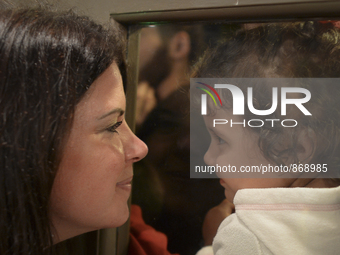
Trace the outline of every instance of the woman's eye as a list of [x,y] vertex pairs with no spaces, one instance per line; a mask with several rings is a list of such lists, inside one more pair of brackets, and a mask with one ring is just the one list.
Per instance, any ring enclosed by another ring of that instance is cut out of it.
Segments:
[[116,130],[122,123],[122,121],[120,121],[111,126],[106,129],[107,131],[112,132],[116,132],[117,134],[117,130]]

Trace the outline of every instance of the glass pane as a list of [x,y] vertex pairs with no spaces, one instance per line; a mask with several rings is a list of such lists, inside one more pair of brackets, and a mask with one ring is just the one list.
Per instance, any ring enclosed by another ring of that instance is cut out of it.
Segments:
[[[137,111],[136,115],[137,135],[149,146],[149,153],[146,158],[134,166],[135,171],[132,203],[141,206],[146,223],[166,234],[169,240],[169,252],[185,255],[193,255],[204,245],[202,234],[202,226],[205,216],[209,209],[219,204],[225,198],[224,190],[216,176],[210,179],[204,178],[190,178],[190,160],[194,158],[197,165],[205,167],[204,156],[211,142],[211,136],[205,128],[198,130],[194,129],[190,130],[190,123],[204,128],[205,124],[199,111],[195,113],[190,109],[190,78],[196,75],[196,64],[204,55],[207,49],[213,49],[224,41],[233,39],[240,30],[247,31],[256,31],[263,23],[222,23],[168,24],[162,24],[145,27],[141,30],[139,60],[139,80],[137,92]],[[261,63],[253,59],[251,54],[246,54],[240,51],[239,57],[248,57],[247,70],[241,70],[237,73],[229,72],[230,77],[245,78],[267,78],[265,73],[256,73],[256,67],[261,67]],[[291,76],[289,72],[282,72],[282,76],[271,74],[268,78],[278,77],[285,78],[308,78],[318,74],[309,71],[305,74],[302,70]],[[210,67],[206,67],[205,77],[199,78],[224,78],[229,73],[216,74],[213,69],[209,74]],[[337,29],[338,22],[316,21],[309,24],[320,24],[323,28],[330,27]],[[213,57],[221,62],[222,66],[229,56],[221,54],[224,59],[218,59],[218,51]],[[340,146],[335,140],[331,145],[335,153]],[[301,148],[295,143],[293,151],[300,153]],[[245,151],[239,150],[235,157],[241,157]],[[297,23],[285,21],[284,26],[290,26]],[[335,115],[329,114],[327,121],[333,121]],[[258,46],[248,45],[250,52]],[[340,126],[333,126],[338,133]],[[308,21],[306,27],[306,33],[311,33],[308,29]],[[312,87],[312,95],[318,90]],[[318,160],[314,165],[324,163]],[[328,75],[324,72],[325,77],[337,77]],[[325,92],[325,96],[330,96],[329,92]],[[261,110],[268,110],[268,105]],[[233,58],[237,59],[238,55],[234,54]],[[334,96],[339,89],[335,88]],[[250,122],[253,126],[259,123]],[[301,162],[294,162],[298,166]],[[235,46],[236,51],[241,49]],[[258,107],[255,101],[254,106]],[[273,32],[272,37],[276,36]]]

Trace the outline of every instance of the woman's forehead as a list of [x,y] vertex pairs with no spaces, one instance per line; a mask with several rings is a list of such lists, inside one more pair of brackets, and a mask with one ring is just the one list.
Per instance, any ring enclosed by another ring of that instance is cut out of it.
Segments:
[[104,115],[107,112],[111,111],[116,108],[125,109],[125,96],[123,88],[121,75],[117,66],[114,62],[110,67],[105,70],[93,83],[83,99],[79,103],[77,106],[78,111],[86,112],[90,111],[94,114],[100,116]]

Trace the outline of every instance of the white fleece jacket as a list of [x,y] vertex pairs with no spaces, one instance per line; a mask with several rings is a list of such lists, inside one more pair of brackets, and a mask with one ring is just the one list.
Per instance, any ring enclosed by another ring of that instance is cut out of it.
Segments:
[[[335,188],[281,188],[259,189],[244,189],[237,192],[234,199],[235,209],[235,213],[229,216],[222,222],[214,239],[213,244],[214,255],[245,255],[249,254],[254,255],[260,254],[297,255],[340,255],[340,187]],[[208,252],[207,247],[204,251]]]

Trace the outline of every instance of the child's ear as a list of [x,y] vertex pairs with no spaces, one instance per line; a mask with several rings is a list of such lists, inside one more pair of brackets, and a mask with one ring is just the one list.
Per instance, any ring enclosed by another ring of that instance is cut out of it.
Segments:
[[191,49],[190,43],[191,45],[190,37],[188,33],[184,31],[180,31],[170,40],[169,47],[169,54],[170,58],[174,60],[178,60],[182,59],[187,58],[190,52],[190,47]]
[[316,137],[315,133],[311,128],[307,127],[300,131],[298,135],[297,147],[296,152],[297,150],[297,155],[299,162],[300,163],[305,164],[310,162],[314,155],[316,146]]

